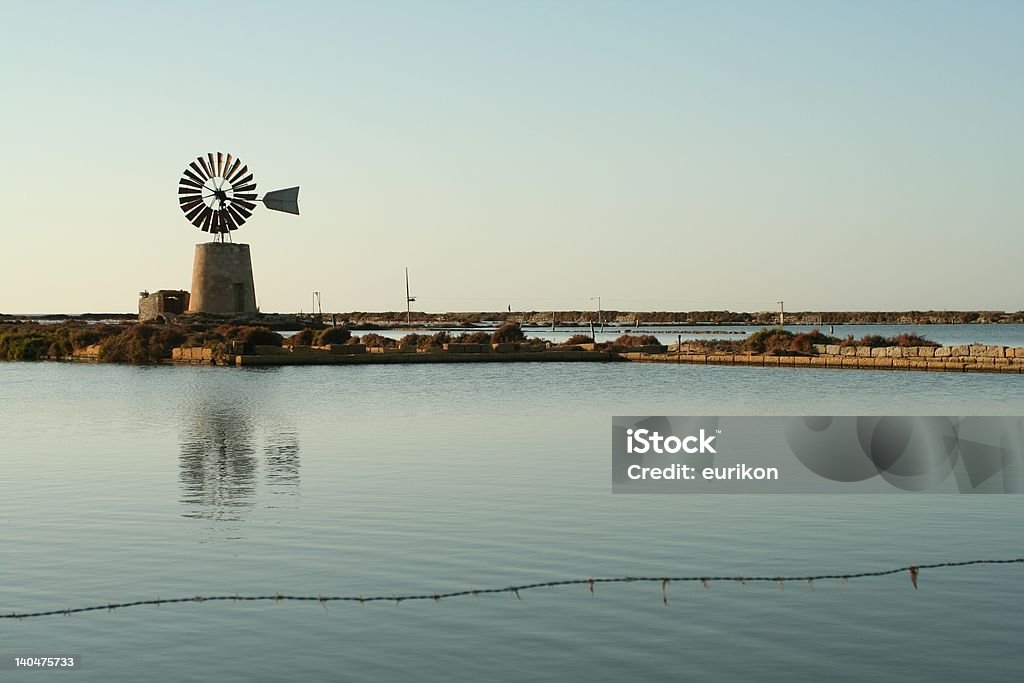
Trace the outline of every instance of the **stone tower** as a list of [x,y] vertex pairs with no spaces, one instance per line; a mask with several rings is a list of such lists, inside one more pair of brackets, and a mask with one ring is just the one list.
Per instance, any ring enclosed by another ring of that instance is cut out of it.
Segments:
[[196,243],[189,308],[189,313],[240,314],[254,314],[258,312],[256,300],[249,244],[218,242]]

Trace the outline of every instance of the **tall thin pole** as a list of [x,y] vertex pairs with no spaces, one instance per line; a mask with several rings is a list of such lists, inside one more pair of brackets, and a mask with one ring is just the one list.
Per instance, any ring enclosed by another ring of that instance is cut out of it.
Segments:
[[779,318],[779,323],[780,327],[784,327],[784,301],[777,301],[780,307]]
[[405,268],[406,290],[407,316],[407,325],[411,325],[411,302],[413,302],[417,299],[410,294],[409,282],[408,267]]

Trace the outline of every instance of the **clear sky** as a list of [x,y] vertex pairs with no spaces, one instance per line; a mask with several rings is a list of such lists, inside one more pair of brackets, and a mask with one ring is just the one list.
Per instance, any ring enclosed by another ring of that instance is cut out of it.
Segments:
[[607,309],[695,309],[770,310],[783,298],[788,310],[1024,309],[1024,2],[843,2],[469,1],[349,2],[3,1],[0,29],[0,235],[0,312],[133,311],[139,289],[189,288],[194,243],[207,239],[178,211],[176,185],[184,165],[203,152],[222,150],[241,157],[255,173],[260,192],[300,184],[301,217],[259,209],[234,239],[251,244],[259,305],[265,311],[310,310],[312,290],[321,290],[324,311],[402,309],[406,265],[422,310],[587,309],[598,295]]

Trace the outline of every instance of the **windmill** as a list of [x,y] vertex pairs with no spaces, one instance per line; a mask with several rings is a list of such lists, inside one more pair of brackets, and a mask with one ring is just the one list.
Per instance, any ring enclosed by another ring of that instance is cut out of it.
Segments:
[[261,198],[257,195],[254,175],[239,158],[220,152],[197,157],[184,170],[178,184],[179,205],[185,216],[195,227],[213,235],[213,242],[196,244],[189,312],[232,314],[257,312],[249,245],[233,242],[230,233],[242,226],[251,216],[259,200],[267,209],[298,215],[298,186],[269,192]]
[[186,167],[179,181],[178,191],[180,208],[191,223],[205,232],[213,233],[216,241],[230,240],[230,232],[235,230],[251,217],[257,201],[262,201],[267,209],[299,215],[298,198],[299,186],[268,192],[260,199],[256,193],[256,183],[253,175],[241,161],[230,154],[217,152],[198,157]]

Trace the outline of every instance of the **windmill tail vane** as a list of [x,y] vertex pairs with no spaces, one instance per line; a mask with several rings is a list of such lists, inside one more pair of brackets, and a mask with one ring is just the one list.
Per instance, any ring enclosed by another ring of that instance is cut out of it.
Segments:
[[299,215],[298,186],[267,192],[261,199],[256,192],[257,185],[253,175],[241,160],[229,154],[217,152],[198,157],[185,168],[178,184],[179,205],[188,220],[202,231],[212,233],[216,239],[223,241],[226,235],[230,240],[230,233],[240,227],[252,214],[257,202],[262,202],[267,209],[290,214]]

